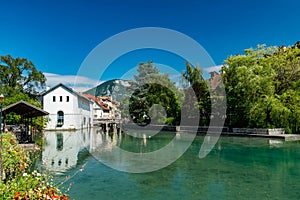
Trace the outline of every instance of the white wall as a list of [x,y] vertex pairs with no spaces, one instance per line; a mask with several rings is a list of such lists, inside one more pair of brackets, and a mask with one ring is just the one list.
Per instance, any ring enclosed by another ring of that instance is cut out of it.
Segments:
[[[93,115],[92,102],[87,99],[80,96],[67,90],[61,86],[46,94],[43,98],[43,109],[49,113],[50,121],[47,123],[46,130],[57,130],[62,129],[60,130],[75,129],[86,128],[92,125]],[[57,115],[58,111],[63,111],[64,115],[64,123],[62,127],[57,127]],[[53,102],[53,96],[55,96],[55,102]],[[67,102],[67,96],[69,96],[69,102]],[[84,125],[84,117],[87,119]],[[90,118],[91,124],[88,123]],[[62,97],[62,101],[60,101],[60,97]]]
[[[93,108],[93,103],[85,98],[81,97],[77,98],[77,106],[75,110],[77,109],[79,111],[80,115],[78,115],[78,121],[80,121],[80,126],[83,128],[87,128],[93,125],[93,117],[94,113]],[[84,119],[85,117],[85,121]]]

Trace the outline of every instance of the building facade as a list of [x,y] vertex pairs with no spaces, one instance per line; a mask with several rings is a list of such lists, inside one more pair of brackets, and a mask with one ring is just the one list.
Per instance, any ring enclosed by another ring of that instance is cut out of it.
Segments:
[[103,97],[96,97],[92,95],[88,94],[83,94],[85,97],[90,99],[93,103],[93,116],[94,122],[100,121],[103,120],[120,120],[121,118],[121,113],[119,109],[118,108],[120,105],[120,103],[116,101],[112,101],[111,97],[107,96]]
[[76,92],[70,88],[62,84],[58,84],[58,85],[50,89],[43,94],[43,109],[49,113],[49,120],[45,129],[46,130],[69,130],[73,129],[74,130],[91,127],[93,124],[93,102],[88,98]]

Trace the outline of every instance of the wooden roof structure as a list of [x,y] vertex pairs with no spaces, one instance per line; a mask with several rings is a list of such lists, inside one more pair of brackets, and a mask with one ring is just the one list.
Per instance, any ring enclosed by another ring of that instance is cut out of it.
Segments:
[[3,107],[2,113],[5,117],[5,115],[11,113],[15,113],[22,116],[26,118],[32,118],[41,116],[45,116],[49,114],[49,113],[33,105],[21,100],[4,108]]

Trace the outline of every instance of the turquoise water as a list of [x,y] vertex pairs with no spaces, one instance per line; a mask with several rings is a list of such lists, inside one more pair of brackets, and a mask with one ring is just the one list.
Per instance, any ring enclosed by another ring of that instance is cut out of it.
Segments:
[[[130,136],[114,134],[112,137],[95,131],[90,132],[64,133],[64,147],[53,146],[49,138],[57,134],[52,132],[47,135],[49,149],[43,152],[43,160],[53,160],[46,167],[51,168],[55,176],[55,181],[64,183],[63,187],[73,199],[81,200],[92,199],[176,199],[182,200],[187,199],[300,199],[300,142],[284,142],[280,140],[272,140],[264,138],[230,137],[221,137],[211,152],[204,159],[199,159],[198,154],[203,140],[203,136],[197,136],[192,144],[182,156],[169,166],[153,172],[136,174],[117,171],[103,164],[95,157],[88,153],[97,141],[104,145],[108,152],[115,145],[132,152],[149,152],[161,148],[170,142],[175,135],[174,133],[162,133],[146,141],[142,138],[134,138]],[[62,164],[55,170],[56,158],[60,159]],[[81,142],[74,143],[73,138],[79,138]],[[68,164],[63,160],[68,156]],[[66,145],[70,141],[71,146]],[[65,153],[71,149],[70,153]],[[71,158],[75,158],[75,163]]]

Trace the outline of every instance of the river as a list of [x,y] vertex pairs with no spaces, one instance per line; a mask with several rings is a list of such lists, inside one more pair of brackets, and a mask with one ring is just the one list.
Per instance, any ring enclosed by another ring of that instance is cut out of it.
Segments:
[[[64,191],[71,195],[71,199],[83,200],[94,199],[153,199],[157,200],[164,199],[178,199],[182,200],[189,199],[300,199],[300,146],[299,142],[285,142],[281,140],[273,140],[265,138],[232,137],[222,136],[209,154],[205,158],[199,159],[199,150],[203,142],[204,136],[197,136],[182,155],[165,166],[159,166],[163,161],[154,157],[147,159],[147,154],[164,148],[170,144],[174,146],[172,140],[182,138],[183,133],[161,132],[155,135],[145,131],[143,132],[126,134],[104,133],[98,129],[91,129],[87,130],[51,132],[45,132],[45,145],[42,153],[43,167],[54,175],[54,181],[61,185]],[[112,154],[117,148],[141,157],[136,160],[129,157],[117,156],[111,163],[108,158],[116,157]],[[133,137],[135,133],[143,136],[139,138]],[[134,171],[144,169],[148,172]],[[176,146],[175,150],[181,148]],[[166,160],[170,158],[167,154]]]

